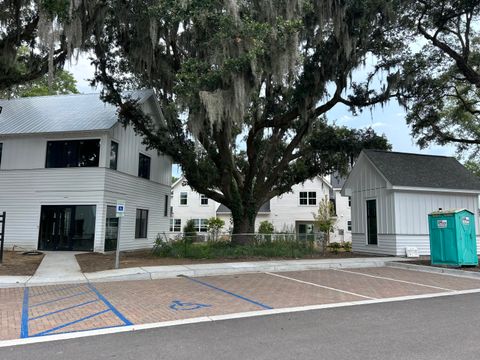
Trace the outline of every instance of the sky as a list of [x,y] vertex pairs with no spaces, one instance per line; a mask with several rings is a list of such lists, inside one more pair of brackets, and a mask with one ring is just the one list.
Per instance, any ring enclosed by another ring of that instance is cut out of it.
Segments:
[[[327,115],[329,121],[335,121],[337,125],[342,125],[354,128],[361,128],[370,127],[374,128],[377,133],[384,134],[392,145],[393,151],[421,153],[427,154],[438,155],[455,156],[455,148],[451,146],[439,146],[433,145],[425,149],[421,149],[416,145],[414,140],[410,134],[410,130],[405,121],[405,111],[396,102],[392,101],[382,106],[378,106],[372,109],[371,111],[367,109],[357,116],[353,116],[345,105],[341,104],[336,105]],[[99,92],[99,89],[91,88],[87,80],[93,76],[94,69],[85,57],[80,57],[76,63],[73,59],[71,64],[66,66],[66,70],[70,71],[77,81],[77,88],[82,93],[90,93]],[[179,170],[176,166],[174,169],[174,175],[178,176]],[[362,70],[360,74],[365,72],[367,70]]]

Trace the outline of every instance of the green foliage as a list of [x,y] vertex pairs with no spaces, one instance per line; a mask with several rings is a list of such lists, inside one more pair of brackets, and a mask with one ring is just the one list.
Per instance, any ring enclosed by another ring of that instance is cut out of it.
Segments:
[[197,235],[196,229],[195,222],[193,219],[189,219],[183,228],[183,234],[186,240],[193,242],[195,238]]
[[274,230],[274,225],[270,222],[267,220],[263,220],[259,225],[258,233],[263,234],[273,234]]
[[317,214],[314,213],[315,225],[318,230],[324,234],[322,244],[323,251],[325,255],[328,245],[329,247],[330,233],[334,231],[334,226],[336,222],[336,218],[334,215],[334,210],[333,205],[328,199],[324,198],[319,202],[319,206]]
[[307,243],[303,242],[288,240],[277,240],[270,242],[257,242],[245,245],[236,245],[229,242],[222,241],[187,244],[182,240],[179,240],[166,243],[162,242],[159,246],[154,247],[153,253],[158,256],[180,258],[203,259],[230,258],[230,259],[255,258],[300,258],[318,255],[318,251]]
[[407,110],[407,122],[411,127],[412,133],[421,147],[426,147],[433,143],[441,145],[455,144],[459,153],[474,158],[480,155],[480,30],[477,25],[480,21],[480,2],[465,0],[409,1],[402,13],[401,29],[393,30],[400,34],[404,34],[406,42],[409,38],[420,37],[419,46],[406,49],[398,58],[402,58],[401,99]]
[[343,247],[346,252],[351,252],[352,250],[352,243],[348,241],[343,243]]
[[465,161],[464,165],[467,169],[477,176],[479,176],[480,178],[480,164],[475,160],[470,160],[466,162]]
[[207,220],[207,226],[209,234],[210,235],[209,240],[217,241],[220,230],[222,229],[225,224],[224,220],[221,219],[216,217],[212,217]]
[[332,242],[334,243],[329,244],[330,251],[334,254],[338,254],[342,246],[341,244],[337,242]]
[[49,84],[48,75],[45,75],[40,78],[25,84],[15,86],[0,93],[0,97],[7,98],[28,97],[39,96],[54,95],[77,94],[79,93],[76,87],[76,81],[72,74],[67,71],[62,70],[58,70],[50,86]]

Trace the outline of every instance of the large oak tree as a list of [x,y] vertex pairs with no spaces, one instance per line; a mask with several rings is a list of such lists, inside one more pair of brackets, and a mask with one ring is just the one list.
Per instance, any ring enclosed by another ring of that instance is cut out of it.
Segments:
[[[60,35],[57,42],[50,46],[50,56],[77,48],[90,49],[95,55],[93,61],[97,70],[93,83],[103,85],[103,99],[119,106],[122,121],[133,124],[151,147],[171,156],[181,167],[191,187],[231,209],[235,234],[254,232],[254,220],[261,205],[273,197],[289,191],[292,186],[315,176],[345,170],[363,147],[388,148],[387,141],[370,130],[350,130],[332,125],[325,117],[334,106],[342,104],[356,110],[384,102],[395,95],[399,77],[388,57],[403,47],[391,30],[396,26],[399,1],[371,0],[165,0],[97,1],[75,0],[70,1],[37,1],[40,11],[53,25]],[[165,117],[165,123],[155,124],[137,108],[135,101],[122,97],[122,91],[135,87],[149,87],[155,89]],[[360,82],[352,82],[353,71],[363,67],[366,57],[378,59],[380,64]],[[382,70],[384,77],[381,85],[373,86]],[[247,240],[239,235],[238,242]]]

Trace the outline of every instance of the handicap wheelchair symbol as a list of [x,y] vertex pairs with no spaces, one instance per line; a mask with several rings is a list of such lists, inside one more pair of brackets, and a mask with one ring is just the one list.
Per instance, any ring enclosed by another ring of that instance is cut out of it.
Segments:
[[213,305],[205,304],[184,302],[183,302],[176,300],[175,299],[169,307],[173,310],[178,311],[188,311],[195,310],[208,307],[210,307]]

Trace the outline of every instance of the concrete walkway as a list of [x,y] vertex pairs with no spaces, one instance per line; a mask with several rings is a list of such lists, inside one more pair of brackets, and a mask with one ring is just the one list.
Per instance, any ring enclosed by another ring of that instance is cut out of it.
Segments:
[[65,283],[85,282],[86,279],[81,270],[75,256],[78,252],[70,252],[66,251],[64,252],[57,251],[53,252],[44,252],[45,255],[40,265],[34,275],[28,280],[28,284],[34,285],[35,284],[47,284],[60,282]]
[[401,261],[407,259],[392,257],[378,257],[330,259],[289,260],[242,262],[157,266],[127,268],[89,273],[82,273],[73,252],[45,252],[46,255],[34,276],[0,276],[0,288],[73,283],[102,282],[138,280],[150,280],[165,278],[173,278],[181,275],[186,276],[204,276],[236,274],[259,272],[271,272],[328,269],[376,267],[381,267],[392,261]]

